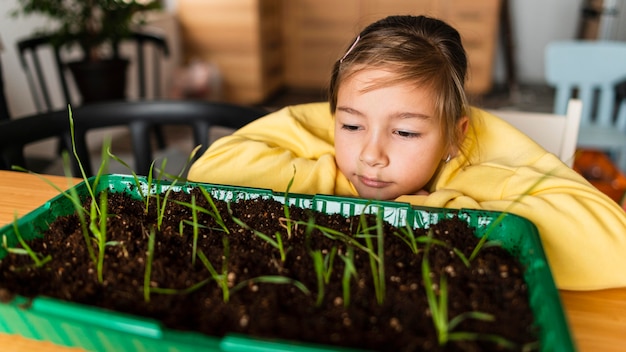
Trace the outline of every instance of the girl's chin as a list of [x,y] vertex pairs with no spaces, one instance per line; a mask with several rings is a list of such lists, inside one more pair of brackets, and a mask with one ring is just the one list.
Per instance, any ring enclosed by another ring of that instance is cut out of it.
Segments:
[[358,190],[359,196],[359,197],[367,199],[382,200],[389,200],[391,201],[396,199],[400,195],[391,194],[382,190],[370,189],[366,189],[368,190]]

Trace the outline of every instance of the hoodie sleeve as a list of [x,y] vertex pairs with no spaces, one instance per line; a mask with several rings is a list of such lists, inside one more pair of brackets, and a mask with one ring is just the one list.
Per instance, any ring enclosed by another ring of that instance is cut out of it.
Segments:
[[250,187],[269,188],[278,192],[284,192],[293,177],[293,183],[289,192],[313,194],[352,194],[351,186],[338,170],[335,163],[333,138],[334,124],[328,103],[314,103],[287,107],[256,120],[232,134],[215,141],[201,157],[191,167],[188,174],[189,181],[234,185]]
[[397,200],[420,205],[436,207],[481,209],[508,212],[527,218],[536,225],[558,287],[564,289],[587,290],[626,286],[626,212],[615,202],[595,188],[580,175],[515,129],[492,116],[484,116],[488,123],[475,126],[476,137],[467,151],[470,162],[455,159],[442,172],[429,196],[404,196]]

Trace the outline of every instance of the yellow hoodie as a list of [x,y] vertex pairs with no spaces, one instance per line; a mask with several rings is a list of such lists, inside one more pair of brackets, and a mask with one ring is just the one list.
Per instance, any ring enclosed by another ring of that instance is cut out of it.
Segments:
[[[520,132],[502,120],[482,110],[472,109],[471,126],[463,146],[464,153],[443,166],[430,184],[429,195],[408,195],[399,197],[397,201],[433,207],[480,209],[511,212],[531,220],[537,227],[557,285],[561,289],[587,290],[626,286],[626,212],[607,196],[596,189],[581,176]],[[191,167],[188,177],[191,181],[265,188],[284,193],[293,175],[293,165],[297,171],[290,192],[297,193],[357,196],[356,190],[337,168],[334,158],[334,122],[328,103],[314,103],[287,107],[253,122],[229,136],[217,140]]]

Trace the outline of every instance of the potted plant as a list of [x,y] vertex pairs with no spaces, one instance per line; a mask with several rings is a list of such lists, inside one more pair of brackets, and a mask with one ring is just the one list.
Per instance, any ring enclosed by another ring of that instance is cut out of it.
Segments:
[[[37,15],[41,15],[51,20],[52,28],[39,28],[36,33],[48,36],[52,45],[57,47],[66,46],[79,46],[82,57],[78,60],[67,64],[73,74],[84,101],[100,100],[97,93],[90,93],[88,86],[92,86],[102,92],[110,92],[121,96],[106,96],[102,98],[123,98],[126,78],[127,59],[120,57],[118,47],[121,41],[129,37],[132,33],[133,28],[144,21],[143,15],[148,11],[162,8],[161,0],[18,0],[19,6],[11,12],[13,17]],[[111,82],[118,85],[109,89],[105,89],[106,82]]]

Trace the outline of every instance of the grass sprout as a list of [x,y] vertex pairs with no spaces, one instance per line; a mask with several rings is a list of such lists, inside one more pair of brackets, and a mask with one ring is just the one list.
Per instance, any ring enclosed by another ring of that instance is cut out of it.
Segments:
[[377,252],[377,256],[370,255],[369,259],[376,299],[379,305],[383,303],[386,289],[385,284],[384,253],[384,245],[382,215],[379,211],[376,216],[376,227],[375,225],[376,233],[376,247],[371,239],[374,237],[369,234],[371,228],[367,226],[367,221],[363,212],[360,217],[360,227],[364,232],[363,236],[370,253]]
[[[444,346],[450,341],[477,340],[486,340],[497,344],[508,349],[516,349],[517,345],[503,337],[496,335],[473,332],[453,331],[460,323],[468,319],[473,319],[485,321],[494,321],[494,317],[490,314],[474,311],[462,313],[451,319],[448,316],[448,299],[447,280],[445,275],[441,275],[439,283],[439,296],[437,296],[433,282],[430,275],[431,271],[428,257],[431,244],[428,243],[423,254],[422,263],[422,272],[423,282],[429,308],[438,338],[438,342],[440,346]],[[429,233],[432,235],[432,229]]]
[[341,254],[338,256],[343,260],[344,264],[344,270],[342,278],[342,285],[343,303],[346,308],[350,305],[351,298],[350,291],[350,283],[352,278],[357,278],[357,271],[354,262],[354,247],[348,247],[346,256]]
[[[166,207],[170,194],[174,188],[174,187],[180,180],[184,180],[182,176],[185,171],[194,158],[201,146],[199,145],[193,149],[188,158],[184,166],[178,175],[174,177],[171,183],[167,189],[162,199],[158,194],[156,194],[158,211],[157,220],[157,229],[160,229],[162,224],[165,213]],[[161,176],[164,175],[167,159],[163,159],[161,166],[158,176],[157,181],[160,185]]]
[[31,258],[34,263],[35,267],[39,268],[44,266],[48,262],[53,258],[49,255],[42,258],[41,255],[32,250],[32,249],[22,237],[17,224],[18,220],[17,214],[14,214],[14,218],[13,227],[16,238],[22,247],[22,248],[9,247],[7,243],[7,239],[6,235],[3,235],[2,242],[2,247],[9,253],[21,255],[27,255]]
[[325,286],[329,284],[333,266],[334,259],[337,252],[337,247],[333,247],[330,252],[328,252],[324,255],[322,250],[313,250],[309,252],[313,260],[314,267],[316,274],[318,285],[318,293],[316,302],[316,306],[321,306],[323,301]]
[[263,283],[278,284],[286,284],[293,285],[306,295],[310,295],[310,290],[301,282],[297,280],[288,277],[276,275],[265,275],[241,281],[231,289],[231,293],[238,291],[247,286],[251,284]]
[[223,219],[212,197],[205,188],[201,187],[199,189],[211,207],[212,211],[213,212],[206,212],[206,214],[210,215],[217,223],[222,229],[225,233],[229,234],[230,232]]
[[[103,283],[103,271],[105,251],[107,244],[107,218],[108,214],[107,201],[107,191],[100,192],[100,202],[97,206],[93,201],[90,205],[90,223],[89,227],[91,232],[95,238],[98,249],[97,262],[96,260],[98,282]],[[97,209],[101,209],[99,215]],[[114,242],[109,243],[114,245]]]
[[223,271],[220,275],[202,251],[198,251],[198,256],[211,275],[211,278],[216,281],[216,282],[222,291],[223,300],[225,303],[229,302],[230,296],[230,291],[228,285],[228,277],[226,269],[225,271],[225,266],[223,266]]
[[149,302],[150,300],[151,287],[150,286],[151,280],[152,264],[154,256],[155,239],[156,235],[154,228],[150,228],[150,233],[148,237],[148,246],[147,257],[145,266],[143,287],[144,297],[145,302]]
[[292,233],[292,224],[290,215],[289,204],[289,192],[294,182],[296,173],[296,168],[293,164],[293,174],[287,186],[286,190],[284,194],[284,201],[283,206],[284,218],[281,222],[281,226],[285,227],[287,231],[287,236],[290,240]]
[[279,251],[281,261],[285,263],[286,257],[286,253],[280,232],[277,231],[275,234],[276,240],[269,236],[257,230],[252,228],[242,220],[238,218],[233,215],[230,209],[230,203],[227,203],[229,207],[229,212],[231,215],[231,219],[238,225],[244,229],[253,232],[255,236],[260,238],[275,248]]
[[155,162],[156,161],[152,161],[148,174],[146,177],[147,181],[147,192],[144,194],[142,187],[141,180],[140,182],[139,177],[130,165],[116,155],[111,152],[110,148],[107,148],[107,155],[122,165],[130,171],[136,186],[141,198],[145,205],[145,213],[148,213],[149,209],[149,205],[150,191],[152,185],[153,177],[153,170]]

